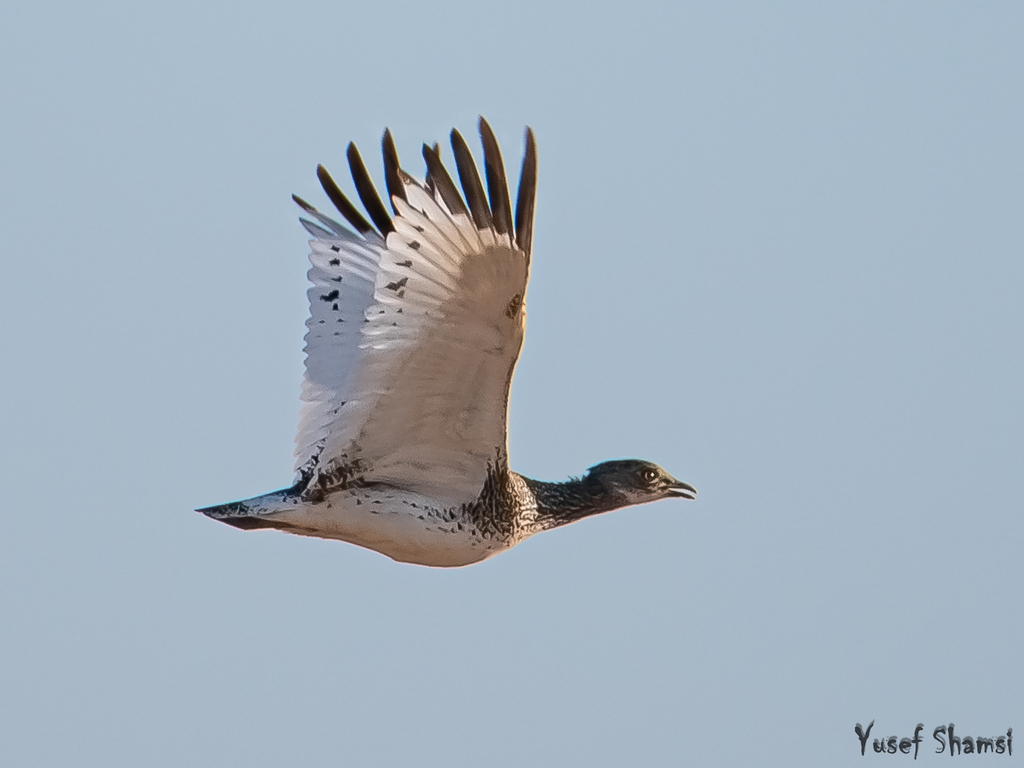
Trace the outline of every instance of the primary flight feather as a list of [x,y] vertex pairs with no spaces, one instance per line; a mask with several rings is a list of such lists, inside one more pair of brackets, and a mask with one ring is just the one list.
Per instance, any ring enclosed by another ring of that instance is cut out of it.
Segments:
[[197,510],[241,529],[272,528],[303,535],[339,539],[378,551],[400,561],[432,566],[465,566],[507,549],[536,533],[602,512],[668,497],[696,498],[696,491],[650,462],[629,459],[605,462],[589,469],[582,478],[559,483],[536,481],[513,472],[508,466],[507,413],[511,380],[523,341],[537,174],[535,139],[528,128],[515,210],[511,205],[503,162],[492,129],[480,118],[486,192],[465,139],[454,129],[450,136],[461,192],[442,162],[437,146],[423,146],[427,175],[422,183],[401,170],[390,131],[383,134],[384,177],[392,212],[382,202],[354,144],[346,152],[353,180],[368,221],[321,165],[316,171],[323,189],[350,227],[344,226],[293,195],[307,217],[299,219],[311,236],[305,373],[295,455],[297,480],[292,487],[246,500]]

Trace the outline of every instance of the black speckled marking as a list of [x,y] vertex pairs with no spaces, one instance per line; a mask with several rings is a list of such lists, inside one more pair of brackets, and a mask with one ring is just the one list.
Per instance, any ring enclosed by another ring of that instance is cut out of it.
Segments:
[[522,496],[507,465],[507,459],[500,450],[494,462],[488,462],[486,477],[482,490],[476,501],[461,506],[459,516],[471,523],[477,534],[486,539],[514,540],[522,528],[520,517],[521,510],[533,501]]
[[371,483],[367,483],[363,476],[365,469],[359,460],[347,461],[347,455],[342,455],[342,460],[348,462],[343,464],[337,464],[328,469],[321,469],[313,478],[313,473],[316,467],[315,463],[311,464],[308,474],[303,478],[307,484],[302,493],[303,499],[314,503],[321,503],[329,493],[346,489],[370,487]]
[[517,316],[523,304],[523,298],[521,294],[517,293],[512,298],[507,305],[505,313],[508,318],[513,319]]

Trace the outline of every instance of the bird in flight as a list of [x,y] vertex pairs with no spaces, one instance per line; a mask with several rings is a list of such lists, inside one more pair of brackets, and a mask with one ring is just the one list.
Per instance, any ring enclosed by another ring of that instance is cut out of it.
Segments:
[[432,566],[465,566],[505,551],[534,534],[615,509],[671,497],[695,499],[696,490],[647,460],[621,459],[594,465],[581,477],[562,482],[541,482],[511,471],[508,461],[507,415],[511,381],[525,332],[525,298],[531,254],[537,171],[535,139],[528,127],[516,205],[513,213],[500,149],[489,124],[480,118],[486,191],[466,141],[456,129],[450,136],[461,192],[442,162],[438,145],[422,146],[427,172],[422,183],[402,170],[390,131],[383,133],[384,174],[391,211],[382,202],[354,143],[348,146],[347,157],[354,185],[369,221],[347,197],[322,165],[316,171],[323,189],[350,227],[341,224],[294,195],[305,216],[300,221],[311,236],[305,371],[295,454],[297,482],[289,488],[241,501],[198,509],[205,515],[241,529],[274,529],[357,544],[403,562]]

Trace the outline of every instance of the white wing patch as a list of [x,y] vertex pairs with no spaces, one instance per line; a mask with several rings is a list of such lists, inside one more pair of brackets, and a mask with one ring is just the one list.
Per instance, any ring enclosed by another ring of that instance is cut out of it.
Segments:
[[304,404],[297,441],[297,470],[326,478],[358,458],[365,479],[419,492],[456,504],[475,499],[482,488],[488,466],[507,453],[506,423],[509,387],[525,330],[524,302],[528,268],[526,254],[512,245],[509,236],[487,228],[478,230],[467,215],[452,214],[443,202],[410,177],[402,176],[407,202],[396,198],[395,230],[383,241],[366,240],[317,215],[332,231],[306,224],[312,235],[310,306],[306,379],[303,385]]
[[346,230],[341,224],[310,210],[311,215],[329,227],[330,231],[305,220],[301,221],[313,237],[309,258],[312,266],[307,274],[313,286],[306,291],[311,309],[305,337],[306,367],[301,396],[303,403],[296,440],[296,471],[303,471],[320,454],[327,439],[327,431],[341,414],[347,400],[351,397],[353,380],[359,365],[361,332],[367,308],[374,302],[374,286],[380,258],[386,247],[380,237],[365,239]]

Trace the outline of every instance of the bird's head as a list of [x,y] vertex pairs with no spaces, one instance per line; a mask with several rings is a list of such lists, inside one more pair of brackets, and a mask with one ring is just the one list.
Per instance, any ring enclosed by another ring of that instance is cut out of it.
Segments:
[[697,491],[693,487],[674,478],[656,464],[644,460],[627,459],[607,461],[591,467],[582,479],[585,484],[600,490],[617,501],[620,506],[634,505],[674,497],[696,499]]

